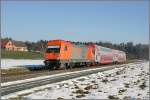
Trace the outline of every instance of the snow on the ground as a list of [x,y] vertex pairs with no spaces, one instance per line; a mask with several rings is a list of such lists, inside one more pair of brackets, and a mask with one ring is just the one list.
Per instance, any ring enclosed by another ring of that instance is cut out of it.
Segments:
[[45,89],[45,88],[42,89],[38,91],[35,91],[28,95],[24,96],[23,97],[23,98],[28,99],[134,99],[132,98],[141,99],[149,99],[149,63],[147,62],[139,64],[131,65],[129,65],[121,68],[117,68],[107,71],[101,72],[87,76],[81,77],[74,79],[69,80],[53,84],[49,84],[49,87]]
[[24,67],[39,67],[43,65],[44,65],[43,60],[39,60],[25,59],[1,59],[1,69],[15,68],[17,68],[17,66],[21,67],[19,66]]

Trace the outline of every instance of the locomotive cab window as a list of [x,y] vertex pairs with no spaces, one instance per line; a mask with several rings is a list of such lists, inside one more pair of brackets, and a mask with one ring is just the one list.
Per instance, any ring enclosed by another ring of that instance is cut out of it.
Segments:
[[46,50],[46,53],[60,53],[60,46],[48,46]]

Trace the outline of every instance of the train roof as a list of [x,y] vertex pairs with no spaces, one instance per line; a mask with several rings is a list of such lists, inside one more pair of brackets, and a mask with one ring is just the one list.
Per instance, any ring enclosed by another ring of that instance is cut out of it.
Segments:
[[112,50],[112,52],[116,52],[119,53],[117,52],[122,53],[126,53],[123,51],[114,49],[102,46],[96,45],[97,46],[108,49]]
[[67,42],[71,43],[71,41],[64,40],[60,39],[56,39],[54,40],[50,40],[47,42],[58,41],[63,42]]
[[122,53],[126,53],[124,51],[113,49],[106,47],[97,45],[92,43],[93,44],[89,43],[91,44],[83,44],[79,43],[66,40],[58,39],[54,39],[56,40],[50,40],[47,42],[55,41],[66,42],[71,43],[75,45],[84,46],[96,46],[107,49],[111,50],[112,52],[116,52],[119,53],[117,52]]

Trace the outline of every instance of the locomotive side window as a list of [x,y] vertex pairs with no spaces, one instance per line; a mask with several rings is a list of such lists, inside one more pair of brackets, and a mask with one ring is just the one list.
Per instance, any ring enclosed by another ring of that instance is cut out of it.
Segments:
[[98,60],[97,54],[96,56],[96,60]]
[[48,46],[46,52],[47,53],[59,53],[60,51],[60,46]]
[[94,50],[93,48],[92,53],[95,54],[95,49]]
[[103,48],[105,47],[101,48],[102,51],[111,52],[111,49],[107,48]]
[[65,45],[64,51],[67,51],[67,45]]

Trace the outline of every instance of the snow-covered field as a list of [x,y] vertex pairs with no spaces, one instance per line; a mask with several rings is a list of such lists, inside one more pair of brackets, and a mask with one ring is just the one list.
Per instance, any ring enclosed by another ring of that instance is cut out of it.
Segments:
[[38,87],[39,90],[33,91],[28,94],[22,95],[23,98],[28,99],[75,99],[133,99],[131,98],[149,99],[149,62],[145,62],[140,64],[130,65],[120,68],[116,68],[108,71],[101,72],[87,76],[81,77],[74,79],[69,80],[60,82],[58,83],[41,86],[41,88]]
[[13,68],[17,68],[17,66],[22,67],[41,67],[39,66],[44,65],[43,60],[39,60],[25,59],[1,59],[1,68],[4,69]]

